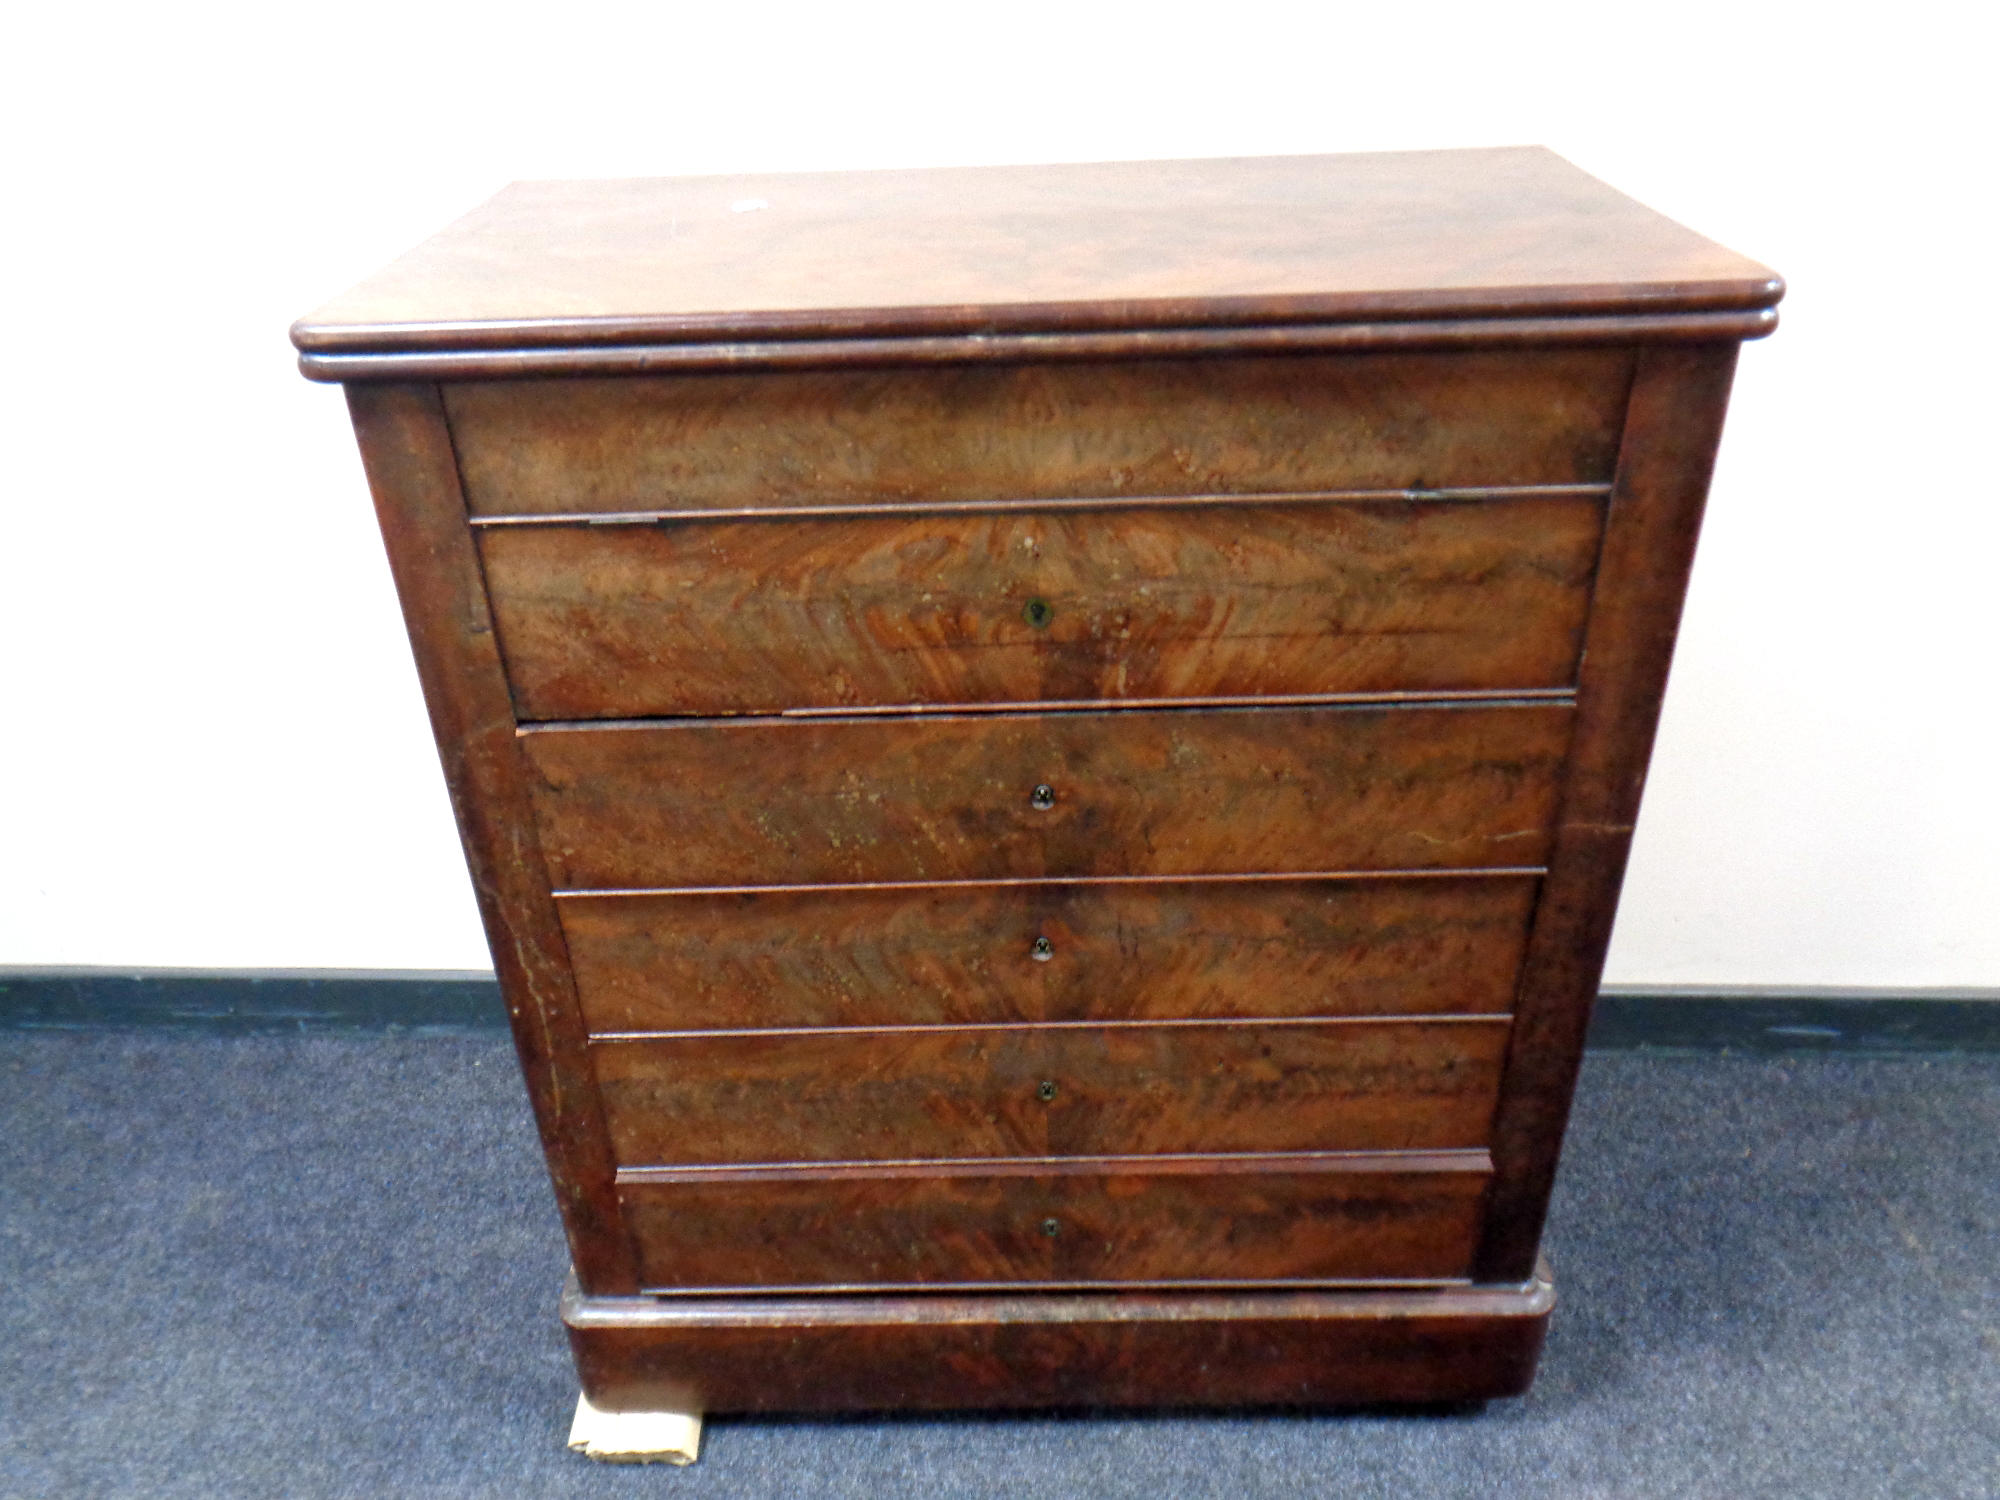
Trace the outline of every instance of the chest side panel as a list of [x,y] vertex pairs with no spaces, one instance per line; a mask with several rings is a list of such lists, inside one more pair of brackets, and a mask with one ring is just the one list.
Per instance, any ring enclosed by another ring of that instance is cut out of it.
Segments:
[[1502,1282],[1532,1274],[1589,1020],[1605,960],[1738,352],[1734,343],[1648,351],[1641,357],[1610,508],[1576,705],[1577,727],[1564,778],[1548,869],[1525,956],[1502,1098],[1494,1122],[1495,1177],[1478,1265],[1480,1278]]

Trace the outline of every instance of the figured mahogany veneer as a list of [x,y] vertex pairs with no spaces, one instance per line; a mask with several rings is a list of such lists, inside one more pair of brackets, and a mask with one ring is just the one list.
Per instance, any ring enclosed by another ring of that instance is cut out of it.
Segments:
[[1032,501],[1114,496],[1185,496],[1609,483],[1634,359],[1630,348],[1555,351],[963,365],[932,369],[825,370],[649,379],[474,382],[444,388],[473,516],[810,510],[833,506]]
[[1141,711],[951,717],[684,721],[524,732],[546,860],[560,889],[773,884],[1540,865],[1546,852],[1573,713],[1564,702],[1523,704]]
[[1047,882],[945,886],[829,887],[564,896],[559,909],[584,1018],[593,1033],[916,1024],[1500,1012],[1511,1004],[1538,883],[1533,873],[1502,873],[1381,878]]
[[1460,1401],[1519,1392],[1532,1376],[1552,1295],[1536,1250],[1644,774],[1739,341],[1770,331],[1781,282],[1538,150],[519,186],[294,330],[307,374],[344,381],[576,1268],[563,1308],[585,1390],[599,1407],[729,1409]]
[[[1239,337],[1267,325],[1424,323],[1435,340],[1459,325],[1628,315],[1642,332],[1671,336],[1677,318],[1739,313],[1735,339],[1767,329],[1783,284],[1773,273],[1621,195],[1540,147],[1477,150],[516,184],[293,328],[307,360],[616,351],[756,342],[771,349],[825,341],[952,339],[963,364],[985,337],[1094,331],[1136,342],[1148,332],[1192,328]],[[408,368],[318,363],[309,372],[338,380],[359,369],[379,379]]]
[[641,1276],[662,1289],[946,1288],[955,1286],[1255,1283],[1463,1279],[1470,1273],[1489,1164],[1482,1151],[1133,1161],[1019,1161],[810,1170],[794,1168],[625,1173],[619,1190],[641,1248]]
[[1508,1027],[1502,1018],[984,1028],[962,1026],[878,1031],[706,1033],[598,1043],[592,1048],[613,1146],[621,1165],[1168,1153],[1442,1149],[1483,1147],[1497,1092]]
[[1393,500],[846,516],[842,519],[482,528],[480,550],[516,702],[523,717],[534,720],[756,713],[815,707],[1321,695],[1363,691],[1551,689],[1572,685],[1602,525],[1599,494],[1501,494],[1482,502]]

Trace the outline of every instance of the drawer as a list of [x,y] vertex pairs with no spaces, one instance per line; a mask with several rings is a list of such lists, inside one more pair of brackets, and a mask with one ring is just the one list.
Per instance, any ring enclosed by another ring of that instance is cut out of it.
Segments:
[[1437,1280],[1468,1277],[1489,1168],[1483,1151],[1374,1156],[1053,1163],[1007,1162],[939,1169],[889,1166],[827,1170],[715,1170],[626,1174],[619,1191],[646,1287],[656,1290],[808,1290],[959,1285]]
[[1457,1020],[922,1028],[897,1031],[739,1032],[596,1042],[592,1053],[616,1158],[625,1167],[673,1164],[1475,1148],[1485,1144],[1509,1028],[1504,1017]]
[[985,512],[610,526],[518,525],[481,528],[480,552],[518,713],[529,720],[778,712],[789,708],[1320,695],[1360,691],[1546,689],[1573,683],[1603,518],[1602,497],[1576,493],[1479,500],[1317,502]]
[[1052,877],[1539,866],[1547,852],[1559,774],[1574,714],[1565,702],[1096,712],[883,718],[689,721],[522,732],[550,875],[558,888],[634,888]]
[[905,1024],[1498,1012],[1509,1010],[1539,881],[1531,875],[1359,879],[1068,882],[902,888],[854,887],[563,897],[557,905],[586,1022],[592,1033]]
[[1189,359],[445,383],[441,390],[473,515],[727,509],[1108,495],[1183,495],[1609,482],[1636,357],[1627,349]]

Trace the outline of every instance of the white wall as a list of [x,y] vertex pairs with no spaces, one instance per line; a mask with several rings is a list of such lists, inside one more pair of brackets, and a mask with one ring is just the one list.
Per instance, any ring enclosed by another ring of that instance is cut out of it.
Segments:
[[1645,201],[1790,277],[1780,334],[1746,350],[1610,972],[1622,982],[2000,985],[1996,522],[1990,7],[1677,4],[766,6],[391,4],[178,7],[35,7],[11,21],[4,111],[6,524],[0,630],[7,721],[0,748],[0,963],[483,968],[485,954],[339,393],[295,375],[286,324],[514,178],[1356,150],[1543,142]]

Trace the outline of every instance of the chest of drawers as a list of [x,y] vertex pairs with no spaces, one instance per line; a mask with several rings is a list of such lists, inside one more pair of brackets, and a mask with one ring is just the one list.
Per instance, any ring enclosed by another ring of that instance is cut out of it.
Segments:
[[1526,1388],[1553,1297],[1537,1245],[1626,853],[1738,343],[1772,328],[1779,281],[1536,150],[518,186],[293,330],[307,375],[344,382],[575,1264],[563,1306],[585,1390],[601,1408],[755,1409],[1473,1400]]

